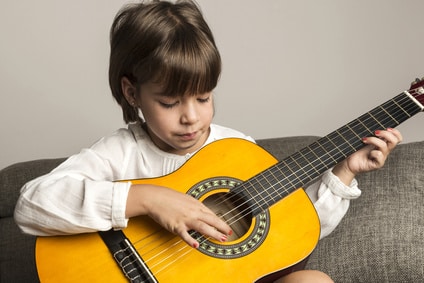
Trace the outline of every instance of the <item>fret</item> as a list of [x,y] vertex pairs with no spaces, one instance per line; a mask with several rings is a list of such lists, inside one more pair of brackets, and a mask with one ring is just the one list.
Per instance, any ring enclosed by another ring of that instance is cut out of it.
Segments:
[[285,193],[284,187],[281,186],[281,184],[279,184],[279,181],[281,176],[274,174],[274,171],[276,173],[280,172],[277,170],[270,170],[269,172],[272,177],[272,181],[269,181],[269,179],[267,179],[269,185],[270,191],[269,193],[270,197],[269,196],[267,205],[273,204],[276,199],[278,200],[281,199],[282,195],[280,195]]
[[340,136],[340,132],[343,132],[343,128],[340,128],[340,129],[333,132],[330,136],[332,137],[333,143],[338,145],[336,149],[340,152],[339,153],[337,160],[340,160],[340,158],[345,159],[350,153],[352,149],[349,145],[351,144],[347,143],[345,138],[341,135]]
[[394,124],[399,124],[399,123],[387,110],[383,107],[380,108],[385,112],[385,115],[386,113],[387,117],[390,117],[393,121],[394,122],[396,123]]
[[372,131],[366,124],[365,125],[359,117],[358,119],[351,122],[349,123],[352,124],[353,129],[362,127],[362,129],[360,130],[356,130],[356,134],[357,133],[363,137],[364,137],[372,133]]
[[253,208],[253,213],[256,214],[266,209],[292,192],[313,180],[330,168],[364,146],[362,141],[362,137],[373,135],[376,130],[395,127],[412,116],[422,111],[421,106],[416,103],[410,98],[406,92],[401,94],[366,113],[331,133],[283,160],[237,187],[236,192],[243,194],[244,189],[251,192],[249,192],[255,200],[250,202]]
[[308,176],[314,173],[319,172],[314,164],[313,160],[307,159],[306,160],[306,156],[302,155],[300,152],[292,156],[291,160],[294,162],[301,157],[302,157],[302,162],[297,163],[297,166],[300,166],[302,169],[302,171],[297,174],[297,180],[299,180],[299,182],[304,182],[302,181],[306,178],[303,176]]
[[409,117],[410,117],[408,112],[403,109],[403,107],[401,107],[395,100],[394,102],[398,107],[400,109],[404,112],[404,114],[408,116]]
[[286,159],[286,163],[291,164],[291,166],[285,166],[286,171],[288,171],[290,180],[291,178],[291,183],[293,183],[295,184],[302,180],[300,178],[299,180],[298,174],[295,172],[297,172],[301,169],[293,162],[293,157],[289,157]]
[[252,178],[247,181],[236,187],[235,194],[237,202],[240,205],[246,204],[252,209],[252,213],[255,215],[259,213],[263,210],[267,203],[264,198],[264,195],[272,193],[267,187],[263,187],[262,184],[258,178]]
[[362,137],[358,135],[358,133],[353,130],[349,124],[348,123],[345,127],[345,128],[348,132],[349,133],[350,133],[356,136],[357,139],[361,139]]
[[256,206],[262,207],[267,203],[266,198],[271,192],[269,190],[264,190],[264,188],[268,188],[268,185],[264,185],[258,178],[254,178],[248,184],[251,189],[248,189],[249,193],[250,194],[255,196],[258,195],[258,197],[252,199],[256,201]]
[[302,152],[306,152],[302,155],[306,156],[310,156],[310,161],[317,165],[315,167],[319,168],[320,166],[324,166],[326,163],[326,158],[325,156],[327,153],[321,145],[317,142],[315,142],[300,151]]
[[[307,174],[312,171],[319,172],[315,166],[314,165],[314,160],[311,160],[306,157],[303,153],[304,152],[300,151],[298,153],[301,157],[303,161],[304,172]],[[308,157],[311,158],[312,156]],[[310,160],[309,162],[307,161]]]
[[262,175],[260,179],[261,186],[264,186],[268,188],[268,191],[265,193],[266,195],[265,199],[264,197],[264,201],[261,206],[260,204],[261,210],[262,210],[272,203],[277,199],[280,199],[281,196],[279,190],[275,190],[277,189],[273,186],[278,183],[278,180],[272,173],[273,170],[268,170],[266,175]]
[[369,112],[369,115],[375,122],[376,123],[383,129],[386,127],[382,124],[381,124],[379,120],[375,117],[374,116],[372,112]]
[[373,115],[372,117],[371,111],[367,113],[364,116],[359,118],[358,120],[359,120],[365,125],[368,130],[369,128],[369,134],[373,134],[374,130],[378,128],[379,129],[384,128],[384,125],[378,124],[376,126],[376,121],[374,117]]
[[[284,182],[286,183],[281,185],[283,186],[281,187],[287,188],[296,186],[294,185],[296,184],[292,182],[295,180],[291,180],[287,174],[285,173],[289,171],[290,170],[282,170],[281,166],[282,167],[288,167],[287,165],[283,166],[284,165],[280,166],[271,167],[269,171],[274,170],[278,172],[278,174],[275,174],[275,177],[278,178],[279,183]],[[287,162],[284,160],[280,162]]]
[[344,127],[336,131],[336,132],[340,137],[340,138],[346,146],[352,150],[356,150],[356,149],[351,143],[349,139],[349,135],[348,134],[344,134],[342,133],[346,131],[344,130],[348,128],[347,127]]

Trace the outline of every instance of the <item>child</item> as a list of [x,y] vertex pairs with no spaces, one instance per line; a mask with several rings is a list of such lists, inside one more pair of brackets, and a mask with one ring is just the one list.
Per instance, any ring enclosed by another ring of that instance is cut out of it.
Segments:
[[[196,4],[189,0],[175,3],[155,1],[127,6],[117,14],[111,29],[111,47],[109,81],[113,96],[121,107],[128,127],[100,140],[91,147],[70,158],[50,173],[26,184],[23,188],[15,212],[15,220],[24,232],[43,236],[48,235],[71,234],[126,228],[129,218],[141,215],[148,215],[169,231],[178,235],[190,246],[196,248],[200,245],[187,231],[194,230],[219,241],[225,242],[231,233],[231,227],[198,200],[169,188],[153,185],[134,185],[130,182],[112,182],[116,180],[157,177],[173,172],[198,150],[212,141],[230,137],[235,137],[253,141],[251,137],[234,130],[213,124],[214,106],[214,89],[220,76],[221,60],[211,32]],[[375,132],[377,137],[364,138],[363,142],[368,145],[345,160],[323,175],[321,181],[314,184],[306,190],[315,206],[321,221],[321,237],[328,235],[337,225],[348,209],[349,201],[361,195],[354,177],[358,173],[379,168],[383,165],[389,153],[403,138],[395,128]],[[278,282],[332,282],[328,276],[318,271],[304,270],[282,277]]]

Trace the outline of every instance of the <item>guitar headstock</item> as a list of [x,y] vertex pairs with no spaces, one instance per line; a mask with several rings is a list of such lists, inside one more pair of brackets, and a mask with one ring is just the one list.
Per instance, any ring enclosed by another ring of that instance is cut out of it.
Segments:
[[411,84],[411,86],[408,92],[424,107],[424,77],[421,79],[415,79]]

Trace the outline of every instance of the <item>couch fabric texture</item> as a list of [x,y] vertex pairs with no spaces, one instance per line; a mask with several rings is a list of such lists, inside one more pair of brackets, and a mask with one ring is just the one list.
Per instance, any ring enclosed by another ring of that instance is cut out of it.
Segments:
[[[399,145],[392,153],[382,169],[360,175],[358,179],[362,193],[360,198],[351,202],[349,211],[335,231],[327,237],[321,240],[310,257],[306,268],[320,270],[327,273],[337,282],[343,283],[378,282],[424,282],[424,141]],[[0,177],[0,282],[38,282],[34,256],[35,237],[22,234],[13,220],[13,210],[21,188],[25,182],[50,171],[64,160],[63,158],[36,160],[14,164],[1,170]],[[282,159],[316,140],[316,137],[302,136],[258,140],[258,143],[278,159]]]

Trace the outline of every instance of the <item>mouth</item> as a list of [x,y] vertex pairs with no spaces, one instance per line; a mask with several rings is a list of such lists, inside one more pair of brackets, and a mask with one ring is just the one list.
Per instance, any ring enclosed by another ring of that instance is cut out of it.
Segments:
[[197,132],[193,132],[189,133],[186,133],[177,135],[181,138],[181,139],[187,141],[195,139],[195,138],[197,134]]

